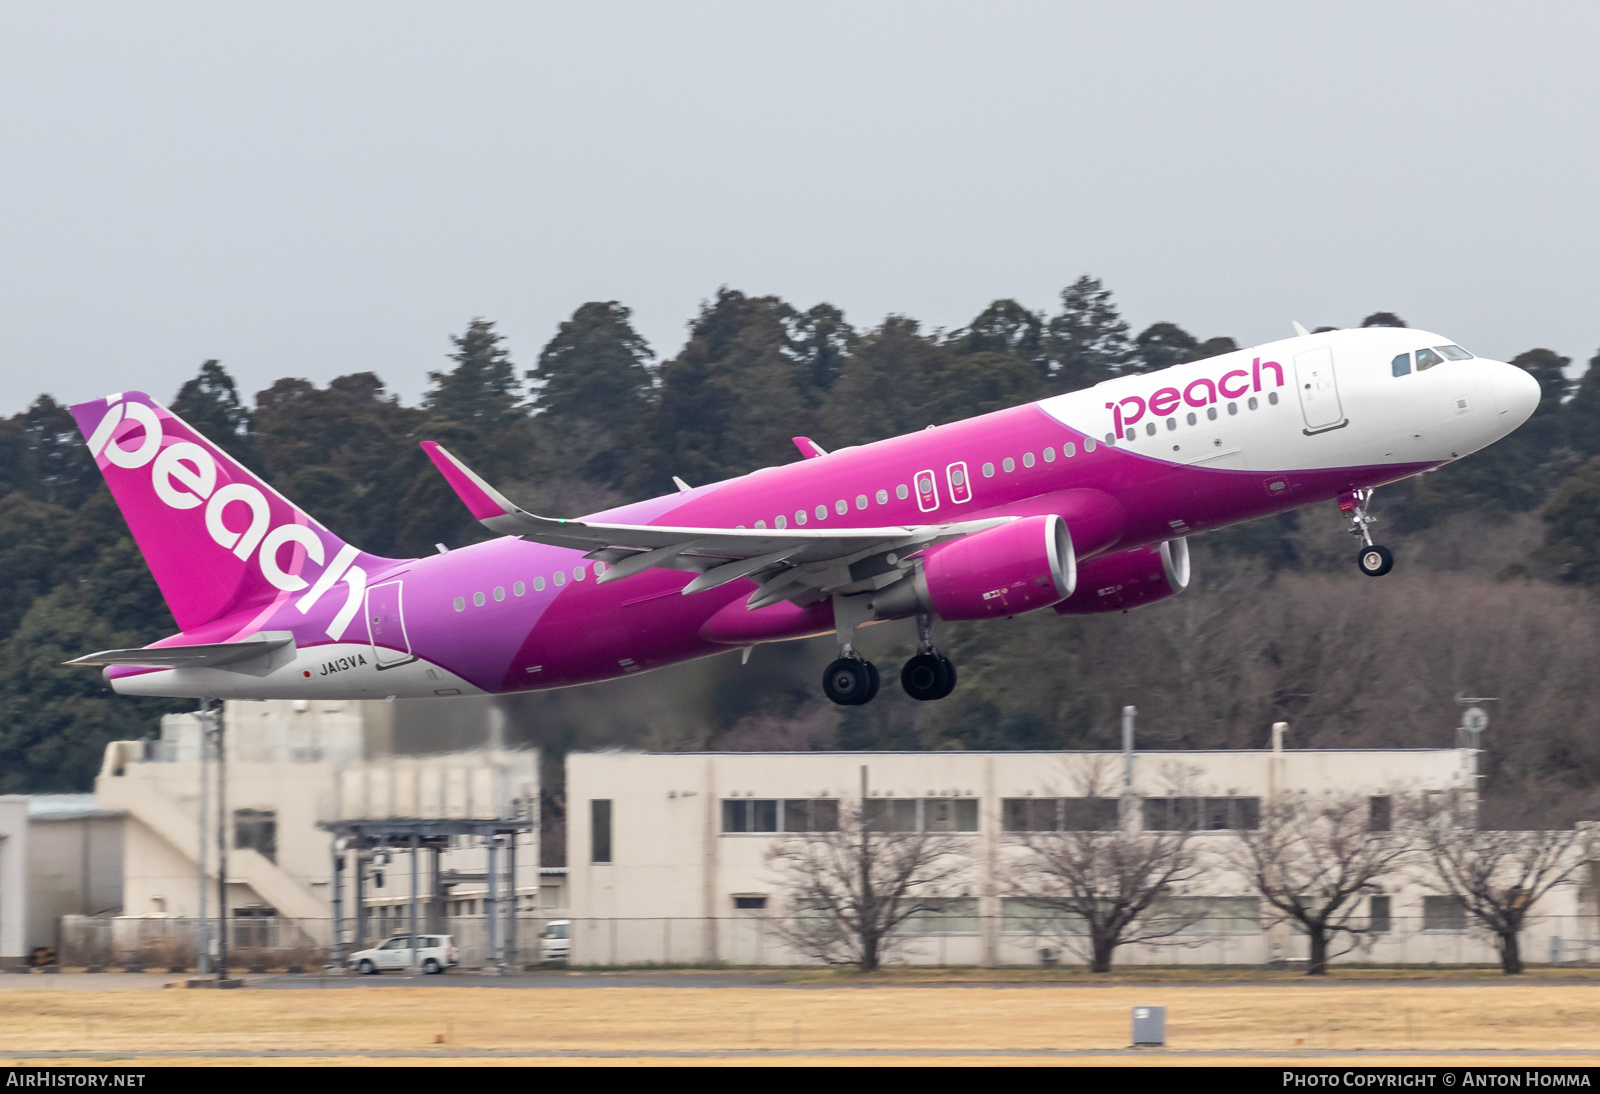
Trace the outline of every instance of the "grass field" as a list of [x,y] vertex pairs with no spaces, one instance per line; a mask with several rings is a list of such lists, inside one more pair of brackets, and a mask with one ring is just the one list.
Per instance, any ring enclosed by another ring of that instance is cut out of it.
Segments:
[[[385,987],[337,990],[147,991],[0,991],[0,1058],[9,1063],[67,1063],[61,1053],[89,1063],[329,1063],[524,1062],[573,1052],[563,1063],[850,1063],[1081,1063],[1288,1062],[1321,1066],[1340,1058],[1379,1064],[1423,1062],[1600,1065],[1600,984],[1411,985],[1338,983],[1193,986],[945,986],[569,988]],[[1128,1045],[1130,1007],[1154,1004],[1168,1007],[1168,1051],[1106,1057]]]

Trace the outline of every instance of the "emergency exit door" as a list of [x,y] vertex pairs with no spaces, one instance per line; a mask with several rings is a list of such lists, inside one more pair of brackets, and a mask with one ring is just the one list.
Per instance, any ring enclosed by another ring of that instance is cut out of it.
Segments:
[[402,581],[397,580],[373,586],[366,591],[366,618],[373,655],[379,669],[396,666],[414,660],[403,618]]

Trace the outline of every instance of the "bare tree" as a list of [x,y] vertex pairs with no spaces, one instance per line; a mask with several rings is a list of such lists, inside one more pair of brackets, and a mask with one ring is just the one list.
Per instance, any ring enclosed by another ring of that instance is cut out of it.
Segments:
[[1068,948],[1086,952],[1091,972],[1109,972],[1118,946],[1169,940],[1204,920],[1208,910],[1203,904],[1176,904],[1172,899],[1178,888],[1199,874],[1190,830],[1167,832],[1130,832],[1115,826],[1106,831],[1086,828],[1018,833],[1013,840],[1028,853],[1007,889],[1016,897],[1039,911],[1040,926]]
[[959,837],[896,824],[889,809],[875,810],[870,807],[845,810],[835,831],[809,832],[786,839],[769,850],[767,860],[789,905],[775,924],[776,933],[797,951],[832,964],[854,963],[863,973],[877,970],[891,946],[901,941],[907,921],[942,908],[941,889],[970,870],[970,843]]
[[[1371,823],[1371,800],[1365,796],[1313,796],[1303,793],[1285,794],[1264,804],[1260,828],[1241,831],[1230,856],[1232,866],[1245,877],[1281,918],[1298,924],[1309,936],[1310,950],[1307,975],[1326,975],[1330,959],[1353,950],[1369,932],[1365,920],[1357,918],[1361,896],[1381,891],[1380,883],[1402,870],[1409,849],[1404,834],[1388,823]],[[1349,944],[1337,952],[1330,952],[1330,943],[1341,936]]]
[[1494,935],[1504,974],[1512,975],[1524,972],[1519,936],[1534,905],[1554,888],[1568,880],[1584,858],[1576,853],[1582,833],[1576,829],[1522,830],[1486,830],[1473,827],[1445,797],[1418,804],[1413,827],[1424,857],[1419,872],[1422,887],[1458,901],[1466,913]]

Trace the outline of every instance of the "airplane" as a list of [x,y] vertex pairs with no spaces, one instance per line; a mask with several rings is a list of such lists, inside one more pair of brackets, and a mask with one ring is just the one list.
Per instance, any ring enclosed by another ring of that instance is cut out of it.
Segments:
[[1169,598],[1189,585],[1188,536],[1317,502],[1336,501],[1360,543],[1356,564],[1370,577],[1389,573],[1394,557],[1369,534],[1373,490],[1451,462],[1509,435],[1541,401],[1538,381],[1516,366],[1475,356],[1444,337],[1411,328],[1377,328],[1307,333],[1296,323],[1296,337],[1150,373],[1118,376],[1090,388],[831,453],[808,438],[795,438],[804,459],[730,479],[568,520],[525,512],[435,442],[422,446],[474,516],[500,538],[416,559],[380,558],[345,543],[146,394],[126,391],[70,408],[181,631],[146,648],[103,651],[67,663],[101,667],[116,693],[205,699],[404,698],[497,694],[589,684],[764,643],[834,633],[840,654],[824,671],[823,692],[841,706],[871,701],[881,675],[853,646],[859,628],[888,620],[916,620],[918,648],[901,670],[901,686],[914,700],[940,700],[956,686],[956,667],[933,641],[937,621],[997,619],[1046,608],[1065,615],[1127,611]]

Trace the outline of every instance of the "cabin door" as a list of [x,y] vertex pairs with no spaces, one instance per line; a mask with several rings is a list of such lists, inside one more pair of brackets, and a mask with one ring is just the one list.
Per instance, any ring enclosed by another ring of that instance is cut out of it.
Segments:
[[367,623],[373,656],[379,669],[396,666],[414,660],[403,618],[402,581],[397,580],[373,586],[367,590],[365,603]]
[[1296,383],[1307,431],[1312,433],[1344,424],[1331,347],[1298,354],[1295,358]]

